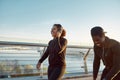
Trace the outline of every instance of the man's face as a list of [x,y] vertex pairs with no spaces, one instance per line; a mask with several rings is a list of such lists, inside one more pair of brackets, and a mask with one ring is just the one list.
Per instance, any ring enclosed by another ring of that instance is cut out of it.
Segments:
[[101,46],[105,39],[105,37],[103,36],[92,36],[93,41],[95,45],[100,46]]

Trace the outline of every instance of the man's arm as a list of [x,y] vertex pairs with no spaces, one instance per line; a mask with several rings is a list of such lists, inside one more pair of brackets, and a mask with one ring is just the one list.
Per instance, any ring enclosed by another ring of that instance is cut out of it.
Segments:
[[112,47],[111,51],[112,49],[113,57],[113,66],[109,73],[107,74],[106,79],[107,80],[113,80],[114,77],[119,73],[120,73],[120,44],[115,45],[114,47]]
[[93,76],[94,80],[96,80],[98,73],[100,65],[100,58],[97,54],[97,51],[94,46],[94,55],[93,68]]

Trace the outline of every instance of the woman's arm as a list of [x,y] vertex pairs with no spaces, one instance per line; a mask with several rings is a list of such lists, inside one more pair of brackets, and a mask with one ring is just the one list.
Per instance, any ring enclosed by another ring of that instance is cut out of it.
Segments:
[[45,52],[42,56],[39,61],[39,63],[41,63],[48,57],[49,53],[49,46],[50,42],[49,42],[48,46]]
[[59,38],[58,37],[58,43],[59,47],[57,52],[58,52],[59,55],[61,53],[66,49],[67,45],[67,40],[64,38],[61,42]]
[[36,66],[37,69],[39,70],[41,66],[41,63],[48,57],[49,53],[49,47],[50,41],[47,48],[47,49],[41,58],[38,62]]

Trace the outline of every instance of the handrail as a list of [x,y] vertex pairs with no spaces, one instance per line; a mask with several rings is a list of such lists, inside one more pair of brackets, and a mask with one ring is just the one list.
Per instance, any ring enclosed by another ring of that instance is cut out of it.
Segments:
[[34,46],[39,47],[46,47],[47,45],[48,44],[35,43],[22,42],[14,42],[4,41],[0,41],[0,45],[7,45],[20,46],[32,46],[36,47]]
[[[16,42],[4,41],[0,41],[0,45],[8,45],[21,46],[32,46],[36,47],[34,46],[39,47],[47,47],[49,45],[40,43],[35,43],[21,42]],[[68,45],[67,48],[75,48],[88,49],[92,49],[94,47],[90,46],[86,46],[72,45]]]
[[[3,45],[3,47],[6,46],[23,46],[28,47],[26,46],[33,47],[43,47],[44,48],[42,52],[41,51],[39,52],[40,56],[44,53],[45,50],[48,45],[47,44],[35,43],[22,42],[18,42],[6,41],[0,41],[1,48]],[[87,49],[88,50],[86,54],[85,52],[85,55],[83,59],[84,59],[84,70],[86,74],[88,73],[87,66],[86,59],[91,49],[93,49],[93,47],[91,46],[86,46],[72,45],[67,45],[67,48],[74,48]],[[42,73],[40,75],[42,78],[43,74],[43,70]],[[43,64],[42,66],[44,66]]]

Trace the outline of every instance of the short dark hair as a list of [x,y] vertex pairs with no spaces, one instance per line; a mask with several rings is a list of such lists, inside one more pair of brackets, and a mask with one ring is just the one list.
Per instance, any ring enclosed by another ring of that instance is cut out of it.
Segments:
[[98,26],[96,26],[92,28],[91,31],[91,36],[101,36],[105,33],[102,27]]

